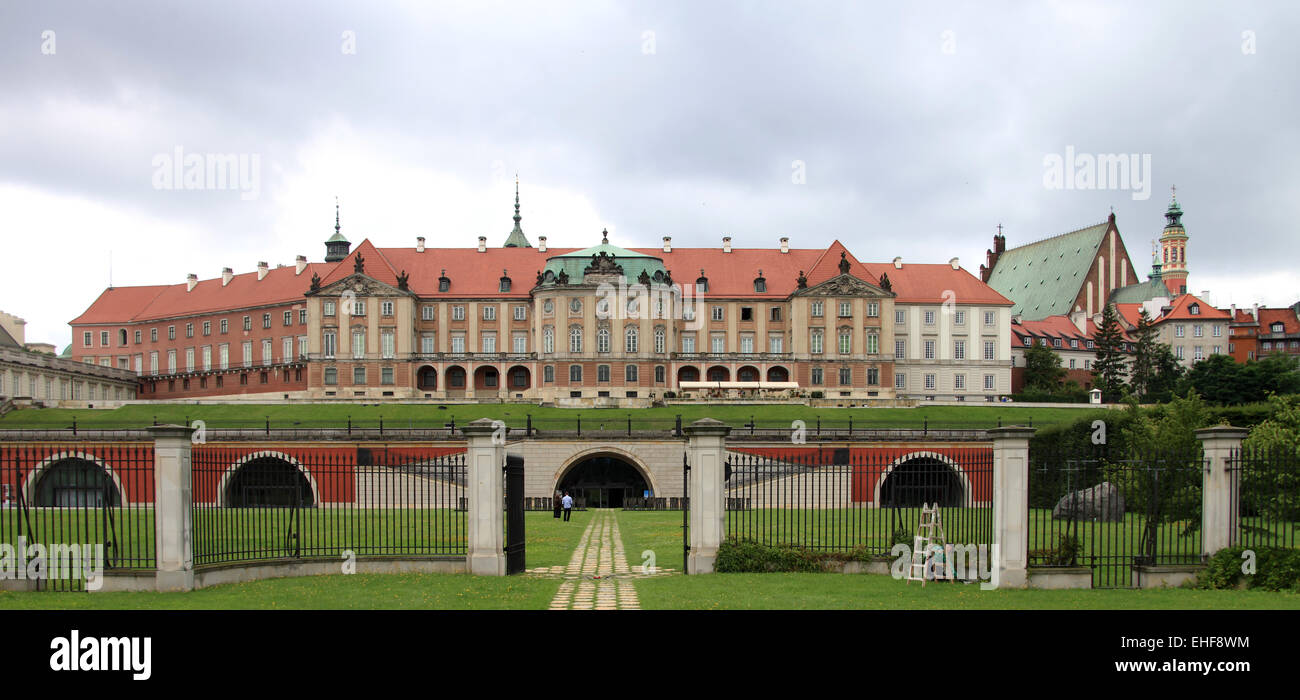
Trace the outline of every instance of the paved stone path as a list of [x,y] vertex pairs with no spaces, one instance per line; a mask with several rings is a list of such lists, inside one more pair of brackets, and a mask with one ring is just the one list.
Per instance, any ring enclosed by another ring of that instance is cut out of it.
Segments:
[[647,574],[641,565],[629,568],[614,511],[607,509],[596,509],[567,566],[537,567],[528,571],[529,576],[564,579],[548,609],[555,610],[577,609],[592,610],[640,609],[639,603],[632,579],[672,574],[671,570],[657,569]]

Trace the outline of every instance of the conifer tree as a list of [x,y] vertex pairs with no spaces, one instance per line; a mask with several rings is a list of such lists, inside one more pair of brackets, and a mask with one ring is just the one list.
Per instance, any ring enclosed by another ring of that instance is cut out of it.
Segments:
[[1118,402],[1123,398],[1127,371],[1125,354],[1123,348],[1123,339],[1118,317],[1113,305],[1107,304],[1103,310],[1101,323],[1094,338],[1096,347],[1096,359],[1093,366],[1094,387],[1102,390],[1102,400],[1106,402]]

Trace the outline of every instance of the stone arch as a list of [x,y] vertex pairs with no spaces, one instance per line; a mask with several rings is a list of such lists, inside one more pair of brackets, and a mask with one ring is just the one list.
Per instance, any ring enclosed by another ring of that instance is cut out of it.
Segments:
[[254,452],[244,456],[229,466],[223,474],[216,491],[217,507],[231,507],[228,491],[233,482],[241,470],[250,463],[265,459],[274,459],[279,460],[293,467],[309,486],[311,495],[311,505],[315,506],[321,504],[321,498],[318,485],[313,475],[296,459],[282,452],[269,450],[263,450]]
[[790,374],[788,369],[782,366],[773,366],[767,369],[767,381],[772,382],[788,382]]
[[700,372],[699,368],[691,365],[686,365],[678,368],[677,379],[678,383],[684,382],[699,381],[700,379]]
[[[932,460],[947,466],[959,485],[961,491],[960,498],[962,504],[966,504],[973,492],[971,483],[965,471],[958,462],[946,455],[931,451],[915,451],[899,457],[890,463],[881,473],[874,486],[872,503],[879,508],[881,504],[882,489],[887,480],[896,469],[914,461],[927,460]],[[971,500],[969,505],[979,505]],[[950,504],[942,503],[945,507]]]
[[737,381],[746,382],[756,382],[761,381],[762,375],[760,371],[757,367],[750,365],[744,365],[739,368],[736,373]]
[[119,476],[106,461],[91,453],[79,451],[61,451],[50,455],[44,459],[28,472],[22,485],[22,491],[25,502],[31,505],[44,506],[38,503],[38,492],[42,481],[49,472],[63,463],[70,461],[80,461],[98,466],[113,485],[118,499],[116,505],[126,505],[130,503]]
[[417,372],[417,388],[423,390],[437,390],[438,386],[437,381],[437,370],[433,366],[427,365],[422,365]]
[[647,483],[651,491],[656,495],[661,493],[660,486],[648,464],[633,453],[611,445],[603,445],[576,452],[568,457],[552,474],[550,492],[553,494],[568,473],[575,467],[590,458],[605,456],[617,458],[631,465]]
[[444,382],[448,390],[461,391],[465,391],[468,386],[468,378],[466,370],[457,364],[446,368],[444,375]]
[[708,368],[706,375],[706,380],[711,382],[716,381],[730,381],[731,373],[730,369],[725,366],[720,365],[716,365]]
[[[520,365],[514,365],[506,372],[506,381],[505,388],[511,391],[521,391],[531,388],[531,371],[526,366]],[[516,382],[522,377],[521,383]]]

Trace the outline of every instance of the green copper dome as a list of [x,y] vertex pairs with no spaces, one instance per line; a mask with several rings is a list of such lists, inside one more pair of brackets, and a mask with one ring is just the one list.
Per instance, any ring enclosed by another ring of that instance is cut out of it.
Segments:
[[599,245],[549,258],[542,272],[543,277],[542,286],[556,286],[561,279],[566,279],[568,285],[582,284],[589,268],[598,275],[620,274],[625,277],[628,283],[635,283],[642,279],[642,273],[652,281],[665,281],[669,273],[659,258],[609,244],[606,231],[606,238]]

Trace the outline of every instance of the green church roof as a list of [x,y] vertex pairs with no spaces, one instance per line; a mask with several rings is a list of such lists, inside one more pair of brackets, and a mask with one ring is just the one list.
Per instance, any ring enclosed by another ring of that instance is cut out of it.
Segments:
[[1172,296],[1160,278],[1155,277],[1146,281],[1112,290],[1107,300],[1111,303],[1142,303],[1160,297],[1168,298]]
[[1019,314],[1026,320],[1041,320],[1050,316],[1071,313],[1076,299],[1108,229],[1108,221],[1019,247],[1006,250],[998,257],[988,283],[994,290],[1016,303],[1011,313]]
[[593,264],[593,259],[610,258],[614,264],[622,268],[622,274],[630,284],[637,282],[643,270],[652,280],[658,272],[666,275],[667,271],[660,258],[623,248],[610,244],[607,238],[599,245],[549,258],[543,270],[543,274],[547,280],[544,284],[552,286],[563,271],[567,276],[569,285],[583,283],[585,270]]

